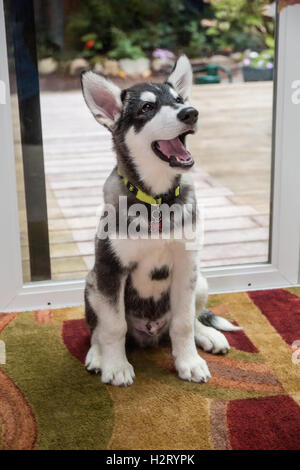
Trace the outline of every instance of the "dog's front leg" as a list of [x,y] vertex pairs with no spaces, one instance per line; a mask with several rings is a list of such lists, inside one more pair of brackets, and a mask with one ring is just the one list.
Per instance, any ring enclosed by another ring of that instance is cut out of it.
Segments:
[[119,386],[132,384],[135,376],[132,365],[127,360],[125,348],[125,341],[127,329],[127,325],[125,317],[124,296],[124,288],[126,279],[123,275],[119,280],[118,290],[113,296],[109,296],[107,292],[98,288],[96,281],[93,286],[87,282],[86,293],[86,308],[92,308],[97,318],[97,324],[92,333],[91,342],[91,346],[86,358],[85,364],[87,369],[92,372],[99,372],[101,369],[101,378],[102,382]]
[[170,300],[171,300],[171,315],[170,334],[172,345],[172,353],[175,360],[175,366],[181,379],[197,382],[205,382],[211,377],[206,362],[198,354],[195,343],[194,334],[196,284],[197,280],[198,265],[196,261],[197,254],[191,251],[186,251],[184,243],[179,242],[174,244],[173,259],[174,259]]

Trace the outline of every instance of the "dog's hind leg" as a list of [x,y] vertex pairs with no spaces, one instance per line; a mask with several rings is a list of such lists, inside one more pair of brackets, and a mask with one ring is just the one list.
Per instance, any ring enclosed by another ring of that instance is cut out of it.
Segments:
[[195,341],[197,346],[201,347],[204,351],[213,353],[214,354],[225,354],[229,351],[230,347],[225,335],[218,331],[212,327],[209,327],[203,324],[195,317],[195,325],[194,329],[195,333]]
[[113,299],[108,297],[103,291],[99,290],[96,280],[96,274],[92,271],[87,278],[86,295],[86,317],[88,322],[92,328],[91,345],[86,358],[85,364],[88,371],[97,373],[101,371],[101,378],[102,382],[120,386],[123,385],[129,385],[133,384],[134,374],[133,368],[127,359],[125,349],[125,340],[127,329],[127,324],[125,319],[124,302],[124,293],[125,275],[120,279],[119,288]]
[[195,340],[197,345],[207,352],[210,352],[216,354],[226,354],[230,348],[229,344],[225,336],[217,330],[232,331],[240,330],[242,328],[233,325],[227,320],[205,308],[208,296],[208,287],[206,279],[200,273],[197,280],[196,301],[196,310],[197,312],[195,320]]
[[198,275],[197,279],[196,292],[196,311],[198,312],[202,312],[206,306],[208,298],[208,286],[206,278],[199,272]]

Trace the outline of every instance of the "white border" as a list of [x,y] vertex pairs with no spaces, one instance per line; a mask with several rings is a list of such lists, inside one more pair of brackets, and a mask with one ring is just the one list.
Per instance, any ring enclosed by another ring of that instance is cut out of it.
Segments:
[[9,84],[6,43],[3,6],[2,0],[0,0],[0,79],[2,83],[2,90],[4,85],[5,98],[0,107],[0,188],[1,192],[0,203],[0,289],[0,308],[9,305],[12,300],[21,289],[23,284],[22,275],[21,250],[19,236],[16,178],[13,139],[12,120],[10,102]]
[[[211,293],[226,292],[285,287],[299,284],[300,238],[300,134],[299,130],[300,116],[300,105],[292,104],[292,82],[300,78],[300,4],[284,9],[279,16],[279,35],[277,61],[277,85],[274,91],[276,97],[273,176],[274,194],[273,203],[271,264],[246,265],[214,268],[208,268],[203,270],[208,279]],[[19,311],[28,309],[81,305],[83,301],[84,280],[62,282],[54,281],[34,283],[22,285],[21,254],[19,240],[18,220],[12,130],[9,100],[7,105],[0,105],[0,140],[2,144],[2,157],[0,161],[0,187],[6,197],[0,197],[0,205],[2,228],[0,235],[0,311]],[[0,0],[0,80],[4,80],[9,98],[9,88],[3,10],[3,2]]]

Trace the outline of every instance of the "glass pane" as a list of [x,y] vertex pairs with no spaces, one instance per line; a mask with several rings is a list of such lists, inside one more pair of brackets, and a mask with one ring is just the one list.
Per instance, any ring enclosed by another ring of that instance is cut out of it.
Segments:
[[[97,208],[101,202],[103,184],[115,163],[110,133],[93,119],[83,100],[80,85],[80,72],[90,68],[125,88],[139,81],[162,82],[173,67],[175,56],[184,51],[190,58],[195,72],[191,102],[199,111],[200,130],[196,135],[188,137],[189,147],[197,165],[193,173],[199,205],[202,209],[205,234],[201,257],[202,266],[218,266],[269,261],[269,235],[271,168],[275,4],[271,2],[242,2],[234,8],[228,0],[196,2],[186,0],[137,2],[133,11],[132,2],[75,0],[56,1],[26,0],[19,2],[5,2],[10,59],[18,180],[25,280],[47,278],[56,279],[82,279],[93,264],[94,236],[97,220]],[[34,90],[40,89],[39,100],[35,97],[31,113],[37,120],[41,109],[41,136],[38,121],[34,122],[34,146],[37,175],[27,175],[26,162],[29,158],[22,132],[23,121],[20,86],[14,85],[19,72],[19,82],[26,71],[23,67],[16,72],[23,48],[30,51],[31,64],[39,63],[32,76],[39,79]],[[43,261],[39,267],[32,261],[40,249],[43,254]],[[39,179],[37,192],[31,186],[34,176]],[[44,200],[42,187],[45,182],[47,207]],[[49,232],[49,267],[46,259]],[[32,209],[37,200],[38,214]],[[37,233],[42,237],[42,243],[38,244]]]
[[4,2],[7,36],[12,109],[14,133],[16,166],[21,235],[21,241],[23,260],[23,272],[24,280],[38,281],[51,278],[50,269],[49,242],[46,196],[40,107],[39,82],[35,36],[34,6],[30,0],[20,2]]
[[269,231],[271,184],[272,103],[273,99],[273,81],[243,82],[237,78],[232,84],[208,85],[193,87],[193,100],[200,112],[200,120],[201,124],[199,136],[190,136],[192,155],[196,155],[200,170],[198,176],[198,200],[204,211],[204,245],[202,255],[202,266],[216,266],[263,262],[268,261],[269,251]]

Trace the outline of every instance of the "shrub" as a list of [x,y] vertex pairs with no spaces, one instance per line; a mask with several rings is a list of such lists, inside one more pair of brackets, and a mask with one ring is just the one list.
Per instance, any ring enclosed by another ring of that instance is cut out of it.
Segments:
[[[266,47],[266,38],[273,35],[273,21],[266,18],[263,11],[265,6],[270,0],[150,0],[82,0],[80,10],[70,15],[67,24],[67,30],[72,39],[72,45],[77,51],[81,51],[82,55],[89,58],[101,53],[117,59],[125,57],[138,58],[145,54],[150,55],[154,49],[159,48],[171,50],[176,54],[180,52],[185,52],[191,57],[206,55],[212,52],[220,52],[241,51],[245,49],[262,50]],[[83,38],[92,35],[94,39],[89,40],[94,42],[92,47],[88,47]]]
[[206,20],[206,34],[211,37],[213,45],[220,51],[233,51],[231,50],[241,51],[245,49],[253,49],[262,50],[266,45],[266,38],[274,33],[274,25],[272,20],[264,15],[264,11],[266,4],[272,2],[264,0],[210,0],[212,10],[211,11],[212,17]]
[[116,28],[112,28],[112,42],[113,48],[108,53],[108,57],[111,59],[120,60],[118,59],[129,58],[135,60],[140,58],[144,56],[143,51],[140,46],[134,43],[134,39],[126,36],[126,34],[120,30]]
[[[79,38],[93,34],[102,46],[101,52],[108,54],[112,58],[123,58],[125,53],[127,57],[140,57],[146,53],[150,54],[155,48],[169,49],[177,53],[179,49],[193,55],[198,55],[209,47],[200,23],[202,12],[206,8],[202,2],[191,0],[136,0],[89,0],[82,0],[82,8],[70,16],[67,23],[67,30],[72,39],[73,47],[78,50],[82,50],[82,44]],[[89,56],[100,53],[92,48],[87,52],[84,47],[83,55]]]

